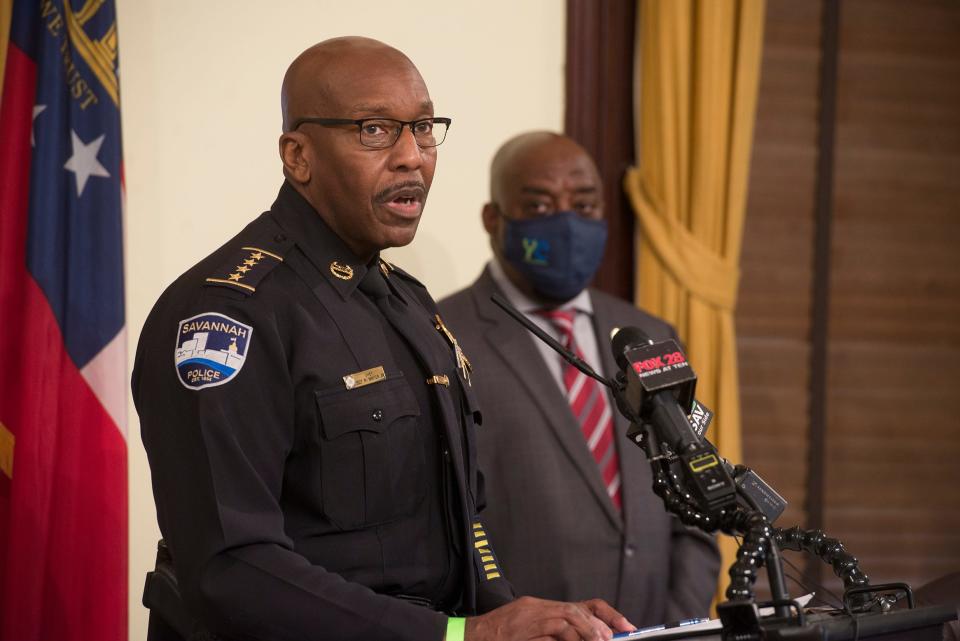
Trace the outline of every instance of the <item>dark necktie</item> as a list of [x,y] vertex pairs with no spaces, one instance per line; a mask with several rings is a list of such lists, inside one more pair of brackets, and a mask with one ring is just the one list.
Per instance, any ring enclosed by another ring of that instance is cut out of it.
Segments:
[[417,359],[427,371],[438,374],[444,371],[442,357],[446,355],[446,347],[425,314],[418,314],[416,309],[406,301],[402,293],[393,290],[385,279],[378,265],[374,263],[358,284],[358,289],[371,299],[387,320],[407,342]]
[[[388,321],[410,344],[416,352],[423,352],[423,345],[419,339],[420,329],[412,326],[412,318],[406,302],[400,295],[394,293],[386,281],[377,263],[373,263],[358,284],[358,289],[364,294],[371,299]],[[418,353],[418,358],[423,359],[422,355]]]
[[385,303],[392,293],[381,272],[378,266],[375,263],[367,268],[367,272],[358,284],[358,288],[366,295],[370,298],[380,307]]
[[[604,390],[599,383],[563,360],[562,365],[562,375],[569,405],[580,426],[588,447],[598,465],[607,492],[617,509],[621,509],[621,479],[619,461],[614,440],[615,436],[611,406]],[[573,338],[573,326],[576,310],[542,310],[535,312],[550,321],[560,334],[562,345],[582,359],[583,355]]]

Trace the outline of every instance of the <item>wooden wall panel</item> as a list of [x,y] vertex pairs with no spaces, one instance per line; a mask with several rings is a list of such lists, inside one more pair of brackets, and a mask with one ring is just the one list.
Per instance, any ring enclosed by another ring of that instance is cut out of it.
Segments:
[[876,580],[905,580],[917,586],[960,566],[960,414],[955,408],[960,378],[960,4],[946,1],[844,0],[841,21],[831,283],[825,525],[860,559],[862,568]]
[[[917,586],[960,566],[960,413],[954,409],[960,382],[960,3],[943,1],[841,0],[831,253],[825,447],[823,452],[826,532],[840,538],[874,580],[905,580]],[[745,460],[784,494],[792,506],[778,524],[807,523],[803,505],[807,477],[810,332],[820,68],[820,3],[769,0],[746,225],[737,323],[741,374]],[[839,587],[826,571],[828,587]]]
[[763,55],[741,267],[742,275],[736,316],[743,420],[744,461],[770,483],[791,503],[778,525],[804,525],[806,521],[805,500],[807,474],[809,347],[817,128],[820,10],[819,3],[768,0]]

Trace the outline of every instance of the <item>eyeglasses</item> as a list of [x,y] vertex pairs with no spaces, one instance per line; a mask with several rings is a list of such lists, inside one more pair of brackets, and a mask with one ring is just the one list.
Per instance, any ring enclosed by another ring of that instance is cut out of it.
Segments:
[[344,119],[334,118],[302,118],[295,121],[292,129],[295,130],[303,124],[317,124],[330,127],[337,126],[354,125],[358,127],[361,144],[367,147],[382,149],[391,147],[396,143],[405,127],[409,127],[419,148],[436,147],[443,142],[452,120],[449,118],[435,117],[411,121],[403,121],[385,118]]

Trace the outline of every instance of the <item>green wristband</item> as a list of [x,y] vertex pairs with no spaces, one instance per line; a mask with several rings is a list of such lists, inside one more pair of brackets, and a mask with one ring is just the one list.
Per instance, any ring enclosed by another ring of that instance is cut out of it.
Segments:
[[465,618],[459,617],[449,617],[448,620],[445,637],[445,641],[464,641],[465,635]]

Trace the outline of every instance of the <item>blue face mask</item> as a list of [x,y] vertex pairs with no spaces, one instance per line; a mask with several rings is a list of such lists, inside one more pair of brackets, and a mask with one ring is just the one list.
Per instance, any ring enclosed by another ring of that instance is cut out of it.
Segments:
[[504,244],[504,257],[531,285],[536,293],[545,298],[557,301],[566,301],[580,293],[593,278],[602,260],[607,236],[607,225],[605,220],[589,220],[570,210],[547,216],[524,220],[512,220],[505,217]]

